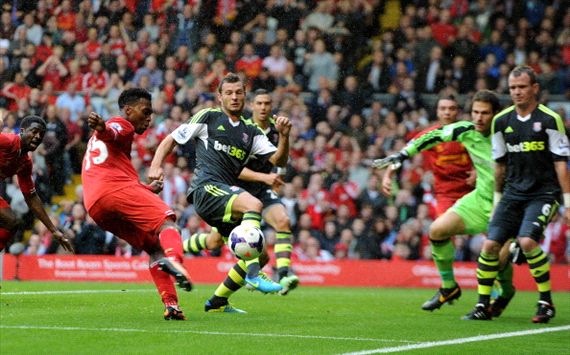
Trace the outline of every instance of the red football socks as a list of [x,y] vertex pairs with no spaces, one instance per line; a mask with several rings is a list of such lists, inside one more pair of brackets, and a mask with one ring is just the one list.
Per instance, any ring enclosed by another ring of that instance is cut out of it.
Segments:
[[166,256],[167,257],[172,258],[176,261],[182,264],[183,262],[183,252],[182,239],[180,235],[176,229],[172,228],[165,228],[159,235],[159,241],[162,248]]
[[163,303],[167,306],[178,306],[178,300],[176,290],[171,276],[163,271],[159,270],[159,267],[157,263],[153,263],[149,268],[152,277]]

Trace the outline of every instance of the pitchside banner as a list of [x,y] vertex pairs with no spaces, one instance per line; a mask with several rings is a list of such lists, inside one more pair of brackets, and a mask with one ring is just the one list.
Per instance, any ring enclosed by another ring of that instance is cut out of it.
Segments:
[[[152,282],[148,270],[148,257],[136,257],[126,258],[110,256],[86,256],[63,255],[29,256],[23,255],[22,256],[4,255],[3,280],[22,280],[89,281],[144,282]],[[436,288],[440,286],[439,273],[432,262],[398,261],[343,260],[331,262],[308,262],[294,261],[293,266],[294,272],[300,277],[302,285],[381,287],[421,287]],[[219,283],[234,264],[234,260],[230,258],[199,257],[201,258],[187,258],[184,263],[195,283]],[[477,287],[476,272],[476,263],[454,263],[455,276],[460,285],[465,288],[473,288]],[[551,276],[553,289],[559,291],[570,291],[570,265],[552,265]],[[529,273],[527,265],[515,266],[514,275],[514,282],[518,290],[536,290],[535,285]],[[267,266],[266,271],[271,275],[271,270]]]

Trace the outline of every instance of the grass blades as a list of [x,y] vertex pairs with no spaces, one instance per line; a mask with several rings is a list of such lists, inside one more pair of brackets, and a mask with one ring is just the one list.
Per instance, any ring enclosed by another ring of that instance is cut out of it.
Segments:
[[29,282],[2,282],[0,292],[0,354],[208,354],[342,354],[362,351],[366,353],[391,352],[410,346],[416,354],[470,354],[493,353],[509,354],[534,353],[565,354],[570,348],[570,328],[539,334],[509,335],[505,338],[470,342],[462,341],[445,345],[428,344],[428,348],[420,348],[426,343],[530,330],[539,330],[570,325],[570,293],[554,293],[557,316],[549,325],[533,325],[530,320],[535,311],[537,293],[520,291],[500,318],[489,322],[463,321],[459,318],[470,311],[476,300],[476,291],[465,290],[461,299],[452,306],[446,305],[434,312],[423,312],[419,306],[436,291],[424,289],[391,289],[300,287],[286,296],[266,295],[241,290],[231,298],[233,304],[248,311],[247,315],[204,313],[203,304],[215,289],[215,285],[198,285],[192,293],[179,292],[180,302],[188,321],[163,321],[162,316],[163,308],[157,292],[150,284]]

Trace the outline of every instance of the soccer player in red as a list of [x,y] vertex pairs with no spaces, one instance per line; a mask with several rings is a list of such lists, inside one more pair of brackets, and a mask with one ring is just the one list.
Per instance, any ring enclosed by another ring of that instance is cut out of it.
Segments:
[[[422,152],[434,177],[434,193],[436,201],[436,216],[440,216],[451,207],[462,196],[473,190],[475,183],[475,176],[471,160],[464,146],[458,142],[452,141],[443,143]],[[422,305],[422,309],[432,311],[439,308],[445,303],[458,299],[461,295],[461,290],[454,277],[452,265],[455,257],[455,249],[451,238],[441,241],[430,239],[433,258],[442,280],[442,286],[433,298],[427,301]],[[436,113],[439,123],[419,133],[418,136],[456,121],[459,113],[458,103],[452,95],[440,97],[436,104]],[[382,182],[382,191],[386,196],[391,196],[391,178],[395,169],[389,166]]]
[[188,291],[193,288],[188,273],[183,265],[183,253],[181,237],[175,225],[175,214],[160,198],[156,193],[162,189],[162,181],[155,181],[149,185],[142,184],[139,180],[130,158],[131,148],[135,133],[140,135],[149,127],[153,110],[151,104],[151,94],[140,88],[131,88],[122,92],[117,101],[125,117],[114,117],[105,122],[101,116],[93,112],[88,117],[88,126],[96,131],[88,142],[88,147],[83,160],[82,175],[85,205],[90,215],[99,226],[123,239],[136,248],[143,250],[150,255],[149,267],[151,275],[166,308],[164,315],[165,320],[185,320],[185,316],[179,308],[177,294],[170,275],[175,278],[179,286]]
[[[73,252],[72,244],[67,240],[62,232],[55,227],[45,210],[42,202],[36,192],[34,182],[32,178],[32,161],[28,153],[35,151],[41,143],[46,132],[46,122],[41,118],[35,115],[25,116],[21,123],[19,134],[14,134],[8,133],[0,134],[0,179],[5,179],[17,175],[19,186],[30,209],[40,221],[44,224],[66,251]],[[19,227],[20,222],[6,201],[0,197],[0,252],[4,249],[15,231]]]

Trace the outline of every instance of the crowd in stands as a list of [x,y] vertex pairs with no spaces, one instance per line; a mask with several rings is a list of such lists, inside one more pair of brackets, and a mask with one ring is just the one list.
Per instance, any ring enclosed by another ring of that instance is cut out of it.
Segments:
[[[49,204],[81,169],[81,161],[90,133],[86,125],[86,115],[92,110],[107,118],[120,114],[116,98],[127,87],[140,86],[152,93],[155,113],[152,126],[135,140],[131,157],[142,181],[146,180],[146,169],[160,140],[202,108],[216,106],[216,86],[227,72],[237,72],[246,79],[249,92],[262,87],[273,93],[274,111],[292,120],[290,161],[281,194],[292,220],[295,238],[294,257],[300,260],[367,259],[430,259],[427,232],[434,215],[432,177],[419,154],[400,172],[398,193],[390,200],[380,193],[381,172],[370,168],[371,161],[402,148],[406,141],[434,122],[433,108],[422,102],[422,94],[457,94],[469,98],[476,90],[489,89],[508,95],[507,75],[514,66],[526,63],[537,72],[545,100],[550,95],[570,95],[570,11],[565,1],[517,0],[400,0],[399,22],[392,28],[382,22],[387,2],[378,0],[43,0],[0,0],[0,115],[3,119],[2,132],[18,132],[20,120],[29,113],[44,116],[49,127],[43,145],[34,153],[35,177],[40,197]],[[77,253],[130,255],[138,252],[95,225],[84,210],[79,186],[74,200],[52,205],[53,220],[73,233]],[[163,199],[174,208],[184,237],[208,229],[184,198],[194,168],[193,146],[186,146],[171,156],[165,167]],[[2,192],[34,232],[25,238],[27,254],[57,253],[58,249],[43,226],[32,221],[14,180],[3,185]],[[568,262],[570,231],[563,221],[556,219],[546,231],[545,245],[557,262]],[[457,260],[476,260],[484,235],[456,237]],[[469,119],[467,99],[461,119]],[[391,100],[375,100],[380,93]],[[273,231],[265,230],[270,241]]]

